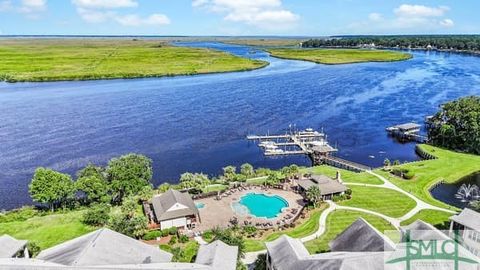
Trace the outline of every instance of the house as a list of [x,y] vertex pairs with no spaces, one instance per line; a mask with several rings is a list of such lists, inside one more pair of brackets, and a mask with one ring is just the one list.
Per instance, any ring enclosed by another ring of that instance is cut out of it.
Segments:
[[1,236],[0,237],[0,258],[7,258],[22,257],[29,258],[29,254],[28,252],[27,245],[28,241],[22,240],[18,240],[8,235],[3,235]]
[[347,188],[341,181],[339,177],[335,180],[323,175],[311,175],[310,177],[294,180],[294,185],[296,185],[298,191],[302,194],[306,193],[309,188],[313,186],[318,186],[320,190],[323,199],[330,199],[336,195],[343,195]]
[[189,229],[195,227],[195,223],[200,222],[200,215],[198,210],[190,195],[175,190],[171,189],[160,195],[153,197],[151,201],[151,208],[153,208],[154,220],[160,227],[161,230],[173,227],[181,229]]
[[202,245],[199,250],[197,254],[195,263],[204,265],[208,265],[215,269],[236,269],[237,258],[238,254],[238,247],[234,246],[230,246],[226,244],[221,241],[217,240],[207,245]]
[[109,229],[103,228],[53,247],[42,251],[36,258],[37,259],[59,264],[61,265],[76,266],[105,265],[140,264],[146,264],[170,262],[172,258],[172,254],[161,250],[157,247],[149,245]]
[[451,222],[450,227],[450,237],[453,237],[455,232],[458,232],[461,239],[462,245],[475,255],[480,257],[480,213],[470,209],[464,208],[460,214],[450,217]]

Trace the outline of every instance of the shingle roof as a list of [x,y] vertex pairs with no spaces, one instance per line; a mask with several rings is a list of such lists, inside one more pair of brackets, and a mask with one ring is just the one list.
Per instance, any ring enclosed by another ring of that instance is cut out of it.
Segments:
[[209,265],[215,270],[236,270],[236,265],[238,253],[238,247],[234,246],[230,246],[222,242],[217,240],[207,245],[202,245],[198,251],[195,263],[205,265]]
[[14,256],[26,246],[27,242],[28,241],[22,240],[18,240],[8,235],[3,235],[1,236],[0,237],[0,258],[10,258]]
[[146,244],[124,235],[108,229],[104,228],[66,242],[43,251],[36,257],[38,259],[60,264],[67,265],[89,266],[94,265],[109,265],[132,264],[143,264],[169,262],[172,258],[172,254],[161,250],[157,247]]
[[[155,215],[158,221],[166,220],[193,215],[198,215],[199,212],[192,199],[188,194],[182,193],[176,190],[171,189],[166,192],[158,196],[152,197],[152,203]],[[187,207],[187,208],[180,209],[171,211],[166,211],[177,203],[181,204]]]
[[477,212],[473,210],[466,208],[464,209],[463,209],[461,213],[457,215],[451,217],[450,219],[471,229],[478,231],[480,231],[480,213]]
[[450,238],[441,231],[437,229],[432,225],[421,220],[417,220],[410,225],[401,227],[402,241],[406,241],[406,233],[409,232],[411,240],[445,240]]
[[329,243],[330,249],[333,252],[339,251],[356,252],[371,252],[390,251],[395,249],[395,244],[375,228],[362,218],[359,218],[333,240]]
[[297,184],[300,185],[303,189],[308,190],[308,188],[312,187],[313,186],[318,186],[321,192],[321,196],[339,193],[343,192],[347,190],[347,187],[339,182],[332,179],[326,176],[322,175],[312,175],[310,179],[304,179],[296,180]]
[[355,269],[384,270],[384,252],[335,252],[310,255],[300,240],[291,238],[285,235],[274,241],[266,243],[268,253],[273,264],[277,270],[315,270],[319,269],[326,270],[357,270]]

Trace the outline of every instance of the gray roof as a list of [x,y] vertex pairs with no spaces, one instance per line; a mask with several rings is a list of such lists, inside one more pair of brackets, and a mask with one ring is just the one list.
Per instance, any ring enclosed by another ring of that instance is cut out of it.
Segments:
[[405,130],[418,129],[422,126],[421,125],[414,123],[408,123],[404,124],[396,125],[395,128],[397,128],[401,130]]
[[202,245],[198,251],[195,263],[204,265],[208,265],[212,267],[212,269],[219,270],[236,270],[236,265],[238,253],[238,247],[234,246],[230,246],[218,240],[206,245]]
[[108,229],[104,228],[66,242],[43,251],[37,256],[37,259],[64,265],[81,266],[106,265],[137,264],[143,264],[169,262],[172,258],[172,254],[161,250],[157,247],[146,244],[124,235]]
[[[182,193],[176,190],[171,189],[166,192],[160,195],[156,196],[152,198],[152,203],[154,210],[155,215],[158,221],[162,221],[172,219],[193,215],[199,215],[199,212],[192,199],[189,194]],[[177,203],[182,204],[188,208],[170,211],[166,211]]]
[[10,258],[14,256],[20,251],[24,249],[27,243],[27,241],[23,240],[18,240],[8,235],[4,235],[0,236],[0,258]]
[[320,190],[322,196],[344,192],[347,190],[347,187],[341,183],[326,176],[322,175],[313,175],[308,179],[304,179],[296,180],[297,184],[306,190],[313,186],[318,186]]
[[273,264],[277,270],[315,270],[319,269],[326,270],[357,270],[355,269],[384,270],[384,252],[335,252],[310,255],[300,240],[291,238],[285,235],[284,235],[275,241],[266,243],[268,253]]
[[5,270],[110,270],[114,269],[131,270],[147,269],[156,270],[215,270],[209,266],[191,263],[156,263],[148,264],[114,265],[88,266],[68,266],[49,263],[44,261],[29,259],[0,259],[0,269]]
[[471,229],[478,231],[480,231],[480,213],[477,212],[473,210],[466,208],[465,207],[460,214],[452,216],[450,219]]
[[406,236],[407,230],[410,234],[410,240],[446,240],[450,238],[441,231],[437,229],[432,225],[421,220],[417,220],[410,225],[401,227],[402,241],[406,241]]
[[395,244],[375,228],[362,218],[359,218],[341,233],[332,241],[328,244],[332,252],[342,251],[351,252],[370,252],[391,251],[395,249]]

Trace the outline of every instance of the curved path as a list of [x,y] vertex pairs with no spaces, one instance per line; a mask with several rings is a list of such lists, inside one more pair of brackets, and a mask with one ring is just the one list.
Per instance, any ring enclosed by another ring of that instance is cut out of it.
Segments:
[[[423,201],[411,194],[400,188],[381,175],[369,170],[365,172],[379,178],[384,183],[379,185],[356,183],[344,183],[347,185],[352,185],[365,186],[377,188],[385,188],[397,191],[411,198],[416,202],[416,206],[402,217],[398,218],[393,218],[377,212],[361,208],[341,206],[338,205],[332,201],[325,201],[330,205],[327,209],[323,211],[319,218],[319,226],[316,232],[311,235],[299,239],[303,242],[311,241],[323,235],[326,230],[326,223],[328,215],[332,212],[339,209],[362,212],[380,217],[392,224],[395,228],[399,229],[401,222],[409,219],[422,210],[432,210],[448,212],[452,214],[456,214],[456,212],[451,210],[435,206]],[[250,264],[254,262],[258,255],[266,252],[266,249],[261,251],[253,252],[249,252],[245,254],[245,258],[241,261],[246,264]]]

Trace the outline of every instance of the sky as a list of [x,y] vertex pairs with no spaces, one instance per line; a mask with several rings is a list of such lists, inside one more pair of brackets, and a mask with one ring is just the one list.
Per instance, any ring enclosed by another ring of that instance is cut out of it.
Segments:
[[290,36],[314,36],[372,34],[480,34],[480,0],[427,0],[423,1],[413,0],[409,1],[385,0],[0,0],[0,35],[173,35],[218,36],[225,35],[240,36],[267,35]]

